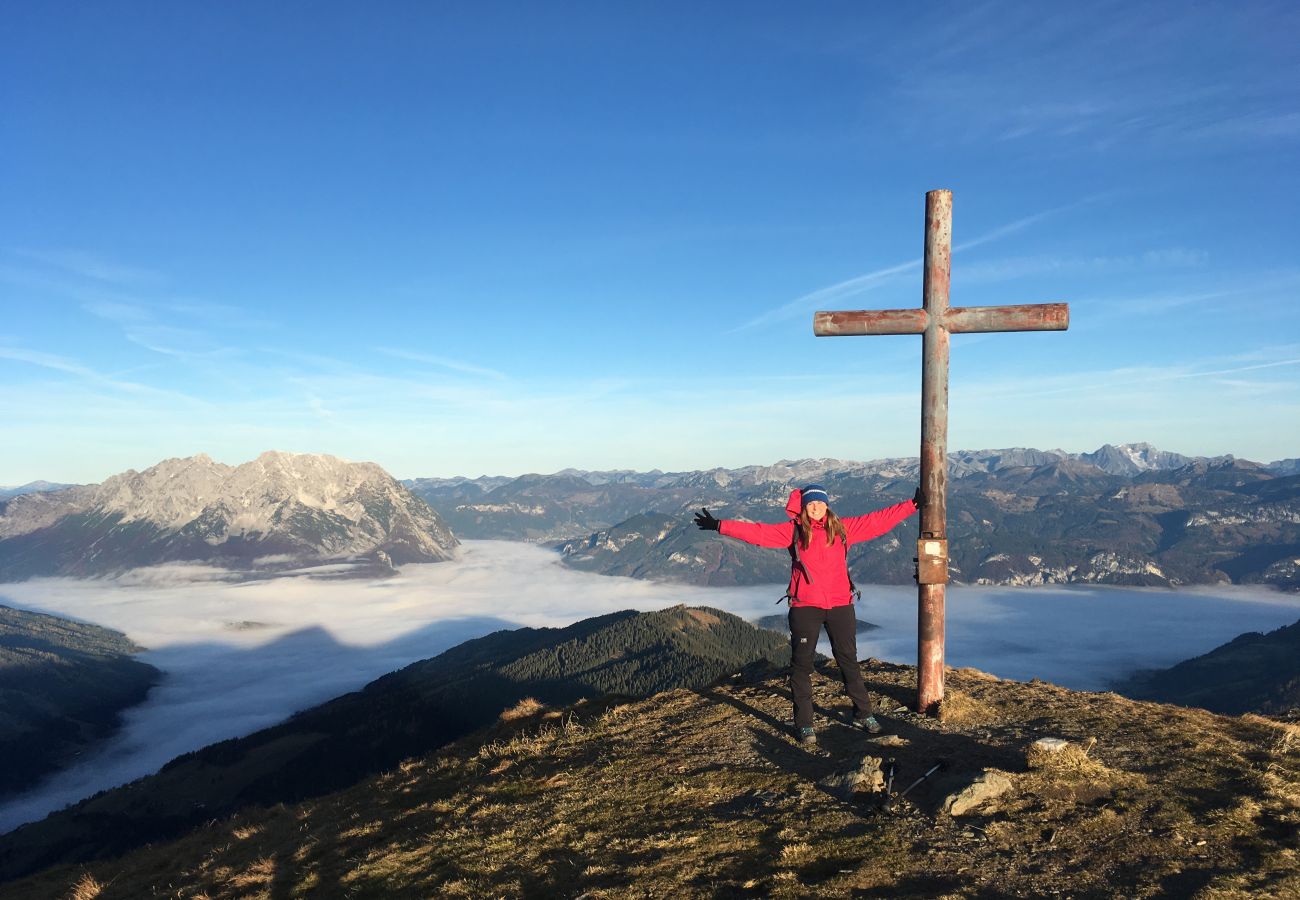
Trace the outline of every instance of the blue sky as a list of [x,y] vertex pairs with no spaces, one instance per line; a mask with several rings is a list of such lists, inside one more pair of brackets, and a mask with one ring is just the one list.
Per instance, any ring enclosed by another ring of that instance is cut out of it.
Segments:
[[1295,248],[1300,135],[1300,6],[1278,3],[932,4],[911,11],[884,4],[674,3],[75,3],[6,4],[0,12],[0,421],[0,485],[38,479],[88,481],[195,452],[236,464],[270,448],[375,460],[400,477],[596,468],[687,469],[813,456],[865,459],[915,454],[919,440],[919,337],[814,338],[813,310],[919,306],[924,192],[954,191],[953,305],[1069,301],[1069,332],[953,337],[950,448],[1029,446],[1085,451],[1107,442],[1148,441],[1168,450],[1269,460],[1300,455],[1300,261]]

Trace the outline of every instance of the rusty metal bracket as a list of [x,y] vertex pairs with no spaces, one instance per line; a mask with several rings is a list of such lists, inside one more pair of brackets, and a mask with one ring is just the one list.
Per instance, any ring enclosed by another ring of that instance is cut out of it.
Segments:
[[917,541],[917,580],[919,584],[947,584],[949,579],[948,574],[948,544],[946,539],[924,537]]

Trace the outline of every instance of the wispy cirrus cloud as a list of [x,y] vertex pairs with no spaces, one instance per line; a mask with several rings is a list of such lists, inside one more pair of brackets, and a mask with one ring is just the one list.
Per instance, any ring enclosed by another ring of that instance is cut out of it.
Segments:
[[1089,197],[1075,202],[1051,208],[1013,221],[993,229],[967,241],[955,242],[952,249],[953,253],[969,250],[1021,232],[1038,223],[1065,212],[1096,201],[1099,197]]
[[920,269],[921,262],[920,258],[886,267],[812,291],[798,297],[779,307],[770,310],[732,329],[731,333],[786,320],[822,308],[825,304],[867,292],[902,274]]
[[376,352],[395,358],[457,372],[463,374],[488,378],[501,381],[509,377],[499,370],[476,365],[452,358],[387,347],[375,347]]
[[[767,311],[729,331],[733,333],[789,319],[824,308],[826,304],[864,293],[883,285],[900,276],[920,269],[924,260],[920,257],[892,265],[806,293],[783,305]],[[1094,195],[1074,202],[1029,215],[997,227],[967,241],[954,244],[952,252],[956,253],[969,250],[1021,232],[1038,223],[1060,214],[1100,200],[1105,195]]]
[[253,313],[244,308],[230,304],[187,298],[180,299],[165,299],[158,302],[158,308],[208,325],[247,330],[260,330],[274,327],[274,323],[261,315]]
[[1230,311],[1237,308],[1243,299],[1283,298],[1289,300],[1300,286],[1300,272],[1279,271],[1258,277],[1235,279],[1225,287],[1180,290],[1168,289],[1147,293],[1089,297],[1081,299],[1080,305],[1089,309],[1087,317],[1078,323],[1081,327],[1090,329],[1128,318],[1157,316],[1188,307],[1207,309],[1217,308]]
[[133,302],[125,302],[121,300],[100,299],[86,302],[82,305],[83,310],[99,318],[121,325],[131,326],[151,322],[153,317],[149,310],[142,304]]
[[[1300,15],[1292,2],[1210,5],[1196,13],[1171,18],[1160,4],[1110,4],[1054,9],[1048,17],[1032,6],[973,4],[960,7],[875,47],[874,60],[895,82],[904,129],[929,129],[934,121],[943,121],[952,139],[966,144],[1018,143],[1056,152],[1105,152],[1124,147],[1192,148],[1209,143],[1273,143],[1300,138],[1300,114],[1296,114],[1300,68],[1291,37],[1300,25]],[[1015,34],[1015,54],[1007,54],[1007,34]]]
[[68,249],[40,250],[21,248],[10,248],[10,252],[22,258],[86,279],[121,286],[156,286],[166,282],[166,277],[160,272],[147,268],[123,264],[87,251]]
[[1012,395],[1018,398],[1080,393],[1087,395],[1114,395],[1122,389],[1151,386],[1158,383],[1203,379],[1219,379],[1227,376],[1272,369],[1289,369],[1300,366],[1300,347],[1285,345],[1266,349],[1246,356],[1237,355],[1208,359],[1198,359],[1164,365],[1133,365],[1058,374],[1043,373],[1034,385],[1026,386],[1022,380],[983,380],[962,388],[971,395],[997,396]]
[[179,392],[157,388],[150,385],[124,380],[111,375],[106,375],[74,359],[46,352],[11,346],[0,345],[0,358],[22,363],[72,376],[96,386],[132,394],[150,395],[183,399],[190,402],[193,398]]
[[1071,256],[1048,255],[1011,257],[964,264],[954,272],[954,280],[965,284],[978,283],[993,283],[1046,274],[1106,274],[1154,269],[1185,269],[1202,267],[1209,261],[1209,255],[1206,251],[1181,248],[1170,248],[1123,255]]
[[139,300],[135,294],[107,285],[87,280],[64,271],[41,270],[29,266],[0,263],[0,284],[7,285],[12,293],[68,301],[83,305],[102,304],[106,310],[114,305],[126,307],[138,304]]
[[196,362],[235,355],[237,351],[218,338],[210,328],[195,326],[169,314],[169,308],[163,305],[143,302],[123,302],[119,300],[95,300],[83,304],[82,309],[95,317],[118,326],[124,339],[151,352],[183,362]]
[[236,306],[176,295],[168,285],[169,278],[155,270],[121,264],[90,252],[71,250],[8,249],[9,262],[0,262],[0,282],[26,295],[39,295],[76,304],[82,312],[120,328],[124,340],[175,361],[203,363],[212,357],[226,358],[234,352],[221,335],[229,329],[247,330],[268,328],[271,323]]

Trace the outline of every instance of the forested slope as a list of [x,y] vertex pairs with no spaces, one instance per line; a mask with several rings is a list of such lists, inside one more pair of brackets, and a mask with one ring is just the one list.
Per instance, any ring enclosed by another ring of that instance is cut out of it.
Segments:
[[116,729],[121,710],[142,701],[160,675],[159,670],[133,657],[141,649],[118,631],[0,605],[0,761],[0,795],[20,791]]

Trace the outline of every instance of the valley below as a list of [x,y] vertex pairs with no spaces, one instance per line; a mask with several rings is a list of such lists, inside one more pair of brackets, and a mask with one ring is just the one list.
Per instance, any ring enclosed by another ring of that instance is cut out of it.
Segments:
[[[558,554],[539,546],[505,541],[466,541],[457,561],[408,566],[387,578],[335,580],[299,575],[253,581],[229,580],[221,570],[200,566],[163,566],[137,570],[114,579],[42,579],[0,586],[0,603],[89,621],[119,630],[146,649],[138,658],[165,673],[145,702],[125,712],[123,729],[96,752],[0,807],[0,830],[8,830],[91,794],[148,774],[177,756],[225,739],[249,733],[460,643],[502,629],[567,625],[584,618],[627,609],[649,611],[679,604],[720,608],[752,622],[785,610],[774,603],[782,586],[703,587],[579,572],[562,565]],[[1300,596],[1267,589],[1223,585],[1189,590],[1098,587],[1009,588],[953,586],[949,591],[948,662],[1015,679],[1038,678],[1074,689],[1099,690],[1136,669],[1169,666],[1247,632],[1274,629],[1300,619]],[[859,656],[910,664],[915,657],[915,588],[866,585],[858,617],[881,627],[859,634]]]

